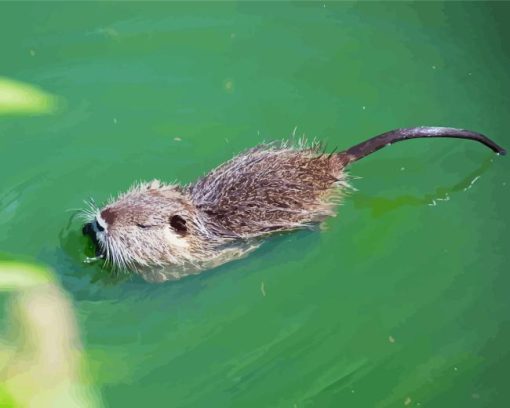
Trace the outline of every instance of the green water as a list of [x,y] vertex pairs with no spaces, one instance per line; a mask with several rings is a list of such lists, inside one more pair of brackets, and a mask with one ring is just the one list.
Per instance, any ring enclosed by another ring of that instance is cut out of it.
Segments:
[[3,114],[0,118],[0,249],[2,257],[36,261],[51,266],[73,301],[95,385],[107,407],[249,407],[510,407],[509,377],[510,353],[509,247],[510,161],[472,142],[447,140],[415,141],[395,145],[351,167],[357,192],[346,199],[337,217],[327,221],[325,231],[303,231],[271,239],[249,257],[183,280],[156,285],[136,278],[118,282],[97,266],[82,263],[89,245],[72,210],[84,207],[83,200],[93,196],[99,203],[139,179],[190,182],[239,151],[264,141],[305,134],[342,149],[388,129],[426,124],[462,127],[484,132],[509,149],[510,73],[510,4],[506,3],[312,3],[76,3],[0,3],[0,76],[31,84],[59,97],[59,109],[50,115]]

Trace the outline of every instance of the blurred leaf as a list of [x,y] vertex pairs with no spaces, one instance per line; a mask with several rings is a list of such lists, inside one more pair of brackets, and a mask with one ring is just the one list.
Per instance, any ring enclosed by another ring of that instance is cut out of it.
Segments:
[[5,114],[45,114],[54,112],[57,107],[57,97],[50,94],[35,86],[0,76],[0,115]]
[[0,289],[13,291],[12,299],[7,310],[7,317],[11,324],[9,342],[0,338],[0,406],[21,407],[96,407],[101,405],[100,400],[90,382],[87,370],[88,365],[82,349],[72,303],[63,290],[56,283],[50,270],[40,267],[13,262],[0,262]]
[[0,265],[0,291],[8,291],[25,289],[39,285],[52,282],[53,278],[50,271],[44,268],[26,264],[22,264],[17,262],[2,262]]

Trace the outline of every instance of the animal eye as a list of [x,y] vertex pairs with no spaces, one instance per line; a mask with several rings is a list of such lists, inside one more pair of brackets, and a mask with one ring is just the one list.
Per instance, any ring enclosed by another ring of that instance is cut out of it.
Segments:
[[185,235],[187,232],[186,220],[182,217],[179,215],[174,215],[170,217],[169,221],[171,226],[177,233],[181,235]]
[[138,223],[137,224],[136,223],[137,227],[141,228],[146,229],[151,227],[151,225],[147,225]]

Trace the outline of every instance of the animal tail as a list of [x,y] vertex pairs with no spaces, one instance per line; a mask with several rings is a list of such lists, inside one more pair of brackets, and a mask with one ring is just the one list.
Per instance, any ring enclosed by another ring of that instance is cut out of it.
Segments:
[[500,155],[505,155],[506,151],[492,140],[481,134],[467,130],[445,127],[417,127],[413,128],[403,128],[390,131],[371,138],[348,149],[342,152],[338,153],[338,158],[344,166],[361,159],[384,147],[400,141],[418,138],[455,138],[473,140],[483,144],[495,152]]

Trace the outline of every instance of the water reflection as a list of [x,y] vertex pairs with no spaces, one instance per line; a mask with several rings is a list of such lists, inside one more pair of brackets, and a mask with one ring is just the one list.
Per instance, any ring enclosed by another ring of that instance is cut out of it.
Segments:
[[422,196],[404,195],[394,198],[390,198],[378,196],[372,196],[358,192],[355,193],[348,199],[353,202],[355,207],[359,209],[369,209],[374,217],[379,217],[384,215],[391,211],[407,206],[412,206],[417,207],[426,205],[431,206],[435,206],[444,201],[449,201],[453,194],[469,190],[491,166],[493,162],[493,156],[490,156],[474,171],[470,173],[460,181],[452,186],[442,187],[438,187],[434,192],[426,194]]

